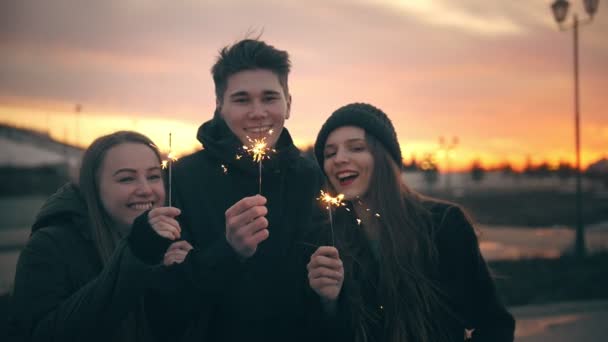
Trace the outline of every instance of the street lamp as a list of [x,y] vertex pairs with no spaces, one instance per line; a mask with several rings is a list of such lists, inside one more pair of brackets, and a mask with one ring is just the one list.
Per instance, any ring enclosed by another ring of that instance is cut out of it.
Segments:
[[588,16],[585,20],[579,21],[577,14],[573,13],[571,24],[566,24],[566,19],[570,5],[567,0],[555,0],[551,6],[554,17],[561,31],[573,29],[574,65],[574,103],[575,125],[575,139],[576,161],[576,167],[575,171],[576,177],[576,237],[575,252],[577,256],[581,258],[585,256],[586,252],[583,221],[582,216],[582,200],[580,154],[580,129],[579,92],[578,49],[578,27],[591,22],[598,8],[599,0],[583,0],[585,10]]
[[451,191],[450,166],[450,151],[454,149],[459,143],[458,137],[454,136],[451,142],[449,142],[442,136],[440,136],[439,139],[440,150],[443,150],[445,153],[445,168],[446,180],[445,184],[447,193]]
[[74,108],[75,117],[76,121],[75,122],[76,126],[75,133],[74,139],[75,137],[75,146],[79,146],[80,144],[80,115],[82,111],[82,105],[80,104],[76,104]]

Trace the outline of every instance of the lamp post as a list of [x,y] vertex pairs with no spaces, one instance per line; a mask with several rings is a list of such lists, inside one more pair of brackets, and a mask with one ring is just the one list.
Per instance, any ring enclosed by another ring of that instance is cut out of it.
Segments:
[[76,121],[75,138],[75,146],[79,146],[80,144],[80,115],[82,111],[82,105],[80,104],[76,104],[74,108],[75,117]]
[[440,136],[439,139],[440,150],[444,151],[445,155],[445,170],[446,180],[445,184],[447,193],[451,191],[450,166],[450,151],[454,149],[459,143],[458,137],[452,137],[452,141],[448,142],[443,136]]
[[580,126],[579,91],[578,31],[579,25],[584,25],[590,23],[598,9],[599,0],[583,0],[585,10],[588,16],[585,20],[580,20],[575,12],[570,23],[566,23],[566,19],[570,5],[567,0],[555,0],[551,6],[554,17],[561,31],[572,29],[573,33],[573,46],[574,54],[573,58],[574,68],[574,104],[575,126],[575,137],[576,167],[575,171],[576,177],[576,233],[575,252],[577,257],[581,258],[585,256],[586,252],[583,220],[582,215],[582,191],[581,178],[580,155]]

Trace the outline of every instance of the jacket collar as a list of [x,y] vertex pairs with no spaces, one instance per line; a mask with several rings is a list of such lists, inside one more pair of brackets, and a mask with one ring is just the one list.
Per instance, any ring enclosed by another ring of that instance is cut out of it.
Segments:
[[[224,120],[218,115],[214,115],[214,118],[202,124],[198,129],[197,138],[202,144],[204,149],[213,157],[223,164],[229,167],[235,167],[247,173],[258,174],[258,163],[253,161],[252,157],[243,147],[243,145],[238,138],[229,128]],[[268,157],[262,161],[263,173],[271,172],[277,169],[289,166],[295,159],[299,157],[300,152],[294,144],[292,139],[287,129],[284,127],[275,146],[274,151],[268,151]]]

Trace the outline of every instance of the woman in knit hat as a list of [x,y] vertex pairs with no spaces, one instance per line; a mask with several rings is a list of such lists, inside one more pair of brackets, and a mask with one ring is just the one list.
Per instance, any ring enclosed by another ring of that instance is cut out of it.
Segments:
[[322,246],[312,255],[308,266],[310,287],[321,297],[327,311],[333,315],[342,340],[355,341],[461,341],[470,337],[473,341],[514,341],[514,321],[498,298],[493,281],[480,251],[473,227],[461,209],[453,204],[423,197],[407,187],[401,176],[402,161],[399,143],[392,123],[383,111],[369,104],[353,103],[340,108],[333,113],[321,128],[314,147],[316,158],[327,179],[330,193],[344,195],[345,206],[335,209],[334,222],[335,246]]

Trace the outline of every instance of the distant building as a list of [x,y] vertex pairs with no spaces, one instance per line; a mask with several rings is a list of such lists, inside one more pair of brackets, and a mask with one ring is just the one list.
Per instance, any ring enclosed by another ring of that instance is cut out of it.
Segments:
[[76,177],[83,153],[83,149],[60,142],[52,138],[46,134],[31,130],[13,127],[4,124],[0,124],[0,167],[5,168],[21,168],[25,169],[29,168],[52,167],[63,168],[72,180]]

